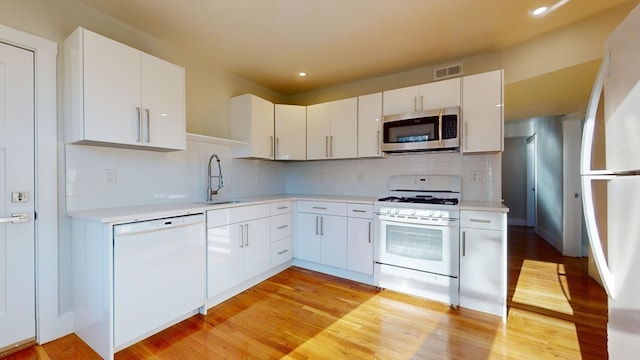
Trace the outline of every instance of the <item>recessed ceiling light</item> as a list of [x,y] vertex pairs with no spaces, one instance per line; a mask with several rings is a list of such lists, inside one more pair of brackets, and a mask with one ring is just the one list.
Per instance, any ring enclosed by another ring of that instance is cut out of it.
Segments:
[[542,6],[532,11],[532,15],[535,16],[539,16],[545,13],[548,9],[548,7],[544,6]]
[[536,10],[531,11],[531,16],[535,16],[537,17],[546,15],[554,11],[564,5],[568,3],[570,0],[559,0],[559,1],[552,5],[548,7],[547,6],[543,6],[535,9]]
[[298,75],[300,77],[306,77],[307,75],[307,73],[305,72],[299,72]]

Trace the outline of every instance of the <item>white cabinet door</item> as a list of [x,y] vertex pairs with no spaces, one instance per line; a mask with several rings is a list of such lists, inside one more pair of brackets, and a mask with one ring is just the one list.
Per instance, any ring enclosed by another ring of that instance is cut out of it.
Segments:
[[278,160],[306,160],[306,107],[297,105],[289,105],[275,104],[275,158]]
[[461,228],[460,278],[460,306],[490,313],[497,315],[502,315],[504,285],[502,279],[504,268],[502,253],[502,231],[492,230]]
[[319,263],[321,262],[321,253],[320,220],[320,215],[308,213],[298,213],[297,215],[296,226],[295,257],[301,260],[309,261]]
[[419,99],[419,87],[417,86],[408,87],[384,91],[383,94],[383,115],[390,115],[401,114],[420,110],[418,101]]
[[331,102],[331,119],[330,142],[330,157],[335,159],[346,158],[357,158],[357,136],[358,127],[357,122],[358,114],[357,97],[345,99]]
[[220,293],[242,282],[243,278],[243,228],[244,224],[237,223],[207,229],[207,247],[208,251],[207,266],[207,298]]
[[123,147],[141,147],[158,150],[184,150],[186,146],[186,122],[184,69],[120,43],[79,27],[64,42],[64,63],[67,128],[66,141],[74,143]]
[[419,101],[422,110],[426,110],[450,107],[461,105],[461,82],[460,78],[451,78],[453,79],[443,80],[421,85],[419,88],[419,92],[420,96]]
[[319,104],[311,105],[307,107],[307,129],[306,133],[307,141],[307,160],[325,159],[329,158],[329,139],[331,128],[331,107],[330,103],[323,103]]
[[377,157],[381,156],[381,144],[382,114],[382,93],[375,93],[358,97],[358,157]]
[[244,224],[244,236],[245,240],[243,248],[243,280],[247,280],[267,271],[270,267],[271,250],[270,243],[270,218],[263,218],[261,219],[253,220]]
[[144,122],[143,127],[143,144],[158,147],[180,150],[186,149],[186,136],[177,136],[177,134],[186,134],[185,78],[185,72],[183,68],[141,52],[142,106],[143,112],[142,117]]
[[498,152],[503,150],[503,69],[464,77],[462,81],[462,101],[463,115],[462,152],[466,153],[481,152]]
[[320,216],[320,227],[321,247],[320,256],[322,264],[339,268],[346,269],[347,265],[347,221],[346,217],[322,215],[324,216]]
[[373,224],[372,219],[358,218],[349,218],[348,221],[347,270],[355,271],[371,275],[373,274]]
[[84,30],[78,34],[80,43],[78,51],[84,56],[72,70],[81,72],[80,84],[73,84],[83,88],[84,109],[80,111],[77,126],[83,127],[78,140],[88,140],[129,145],[141,144],[142,136],[142,131],[141,84],[140,80],[141,58],[139,51],[95,33]]
[[231,98],[230,104],[231,132],[231,137],[235,140],[245,142],[245,144],[237,144],[232,147],[233,157],[246,158],[253,158],[274,159],[274,104],[267,100],[263,99],[251,94],[247,94]]

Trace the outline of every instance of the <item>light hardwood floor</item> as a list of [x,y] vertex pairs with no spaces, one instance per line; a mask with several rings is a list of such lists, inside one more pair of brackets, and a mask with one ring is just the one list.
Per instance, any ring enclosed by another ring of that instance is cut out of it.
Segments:
[[[293,267],[210,310],[207,316],[194,316],[162,332],[117,353],[115,359],[606,359],[606,296],[603,290],[586,275],[586,259],[565,258],[527,228],[513,227],[509,229],[509,313],[506,325],[497,317],[465,309],[451,310],[447,305],[389,291],[379,292],[373,287]],[[92,359],[100,358],[74,334],[41,346],[35,346],[12,355],[8,359]]]

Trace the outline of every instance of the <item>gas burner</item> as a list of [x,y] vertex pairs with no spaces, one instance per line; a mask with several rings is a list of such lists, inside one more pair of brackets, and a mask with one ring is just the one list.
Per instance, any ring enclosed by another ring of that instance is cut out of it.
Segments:
[[458,205],[458,198],[438,198],[431,196],[402,197],[391,196],[389,197],[381,198],[377,201],[385,202],[406,203],[426,204],[449,205]]

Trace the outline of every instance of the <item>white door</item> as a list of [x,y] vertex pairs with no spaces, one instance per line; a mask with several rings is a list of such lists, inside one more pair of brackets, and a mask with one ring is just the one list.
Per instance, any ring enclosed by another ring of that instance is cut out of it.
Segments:
[[527,210],[527,227],[536,227],[536,218],[537,208],[535,191],[536,183],[536,137],[535,134],[527,139]]
[[[0,43],[0,220],[0,289],[0,351],[13,344],[29,342],[35,340],[35,309],[34,224],[33,220],[34,206],[34,53],[11,45]],[[18,214],[26,214],[26,220],[19,220]]]

